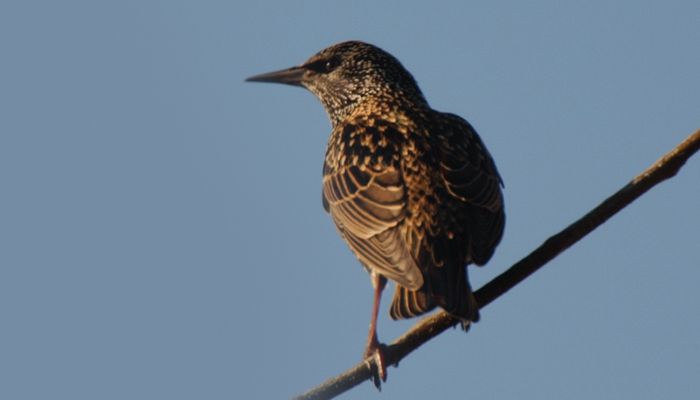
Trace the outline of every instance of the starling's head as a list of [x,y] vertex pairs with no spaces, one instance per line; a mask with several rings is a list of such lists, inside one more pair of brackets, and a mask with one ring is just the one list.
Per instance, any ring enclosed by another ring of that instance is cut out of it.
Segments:
[[425,100],[414,79],[395,57],[375,46],[357,41],[348,41],[331,46],[314,55],[302,65],[283,70],[250,77],[248,81],[281,83],[305,87],[317,96],[323,104],[333,123],[335,124],[351,113],[357,106],[367,101],[410,102],[424,104]]

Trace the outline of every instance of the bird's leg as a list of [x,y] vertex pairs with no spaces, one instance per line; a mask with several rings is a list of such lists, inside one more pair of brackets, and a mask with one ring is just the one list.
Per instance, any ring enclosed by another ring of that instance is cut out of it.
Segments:
[[373,380],[376,387],[380,388],[381,381],[386,381],[387,377],[386,367],[383,347],[385,346],[378,341],[376,329],[380,303],[382,292],[386,284],[386,278],[375,272],[371,272],[371,278],[374,289],[374,297],[371,320],[369,327],[369,332],[367,344],[364,353],[364,358],[367,360],[373,357],[376,365],[376,373]]

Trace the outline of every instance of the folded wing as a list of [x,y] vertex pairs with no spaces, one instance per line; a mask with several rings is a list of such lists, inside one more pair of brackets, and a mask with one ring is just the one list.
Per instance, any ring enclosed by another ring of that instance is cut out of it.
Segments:
[[324,206],[331,215],[339,229],[353,251],[365,266],[409,289],[417,291],[423,284],[423,276],[414,259],[410,253],[403,237],[400,224],[405,215],[405,187],[399,170],[393,166],[387,165],[380,168],[362,168],[358,166],[340,167],[333,171],[324,166],[323,197]]

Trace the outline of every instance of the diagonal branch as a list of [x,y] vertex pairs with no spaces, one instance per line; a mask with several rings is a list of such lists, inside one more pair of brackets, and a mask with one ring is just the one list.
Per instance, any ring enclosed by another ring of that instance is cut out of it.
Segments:
[[[606,221],[615,214],[657,184],[674,176],[691,156],[700,149],[700,130],[698,130],[623,187],[581,218],[547,240],[531,253],[475,292],[479,308],[483,308],[515,286]],[[386,361],[388,365],[396,364],[406,356],[426,342],[460,321],[442,310],[419,321],[416,325],[386,348]],[[356,365],[342,374],[332,378],[296,398],[297,400],[316,399],[330,399],[371,378],[376,367],[373,360],[369,359]]]

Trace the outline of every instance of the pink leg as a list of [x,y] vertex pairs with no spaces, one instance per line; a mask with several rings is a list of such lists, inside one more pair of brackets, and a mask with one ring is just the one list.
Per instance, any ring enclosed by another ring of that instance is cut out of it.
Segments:
[[377,273],[372,272],[371,275],[372,284],[374,288],[374,297],[371,321],[370,322],[368,339],[364,354],[364,359],[374,358],[377,369],[377,374],[374,378],[374,382],[375,386],[380,387],[380,381],[386,381],[387,377],[385,359],[383,351],[383,346],[378,340],[376,330],[380,303],[382,292],[386,284],[386,279]]

